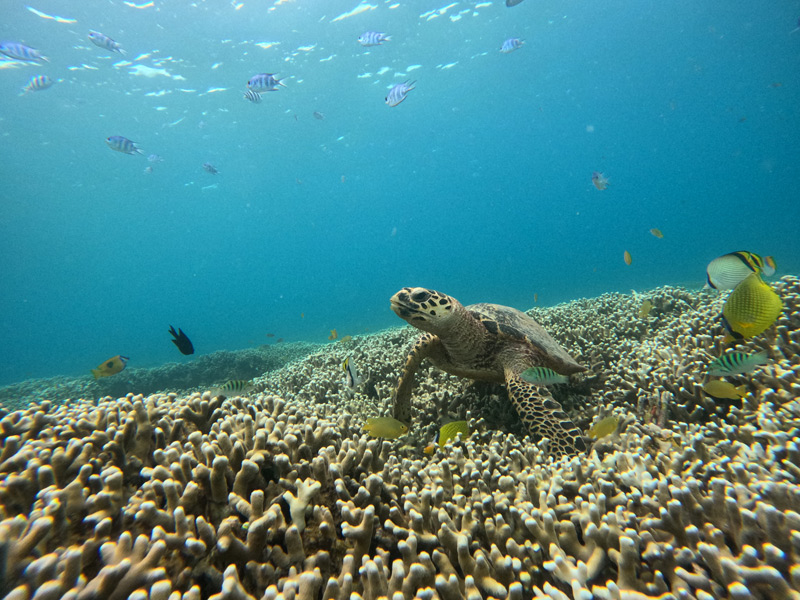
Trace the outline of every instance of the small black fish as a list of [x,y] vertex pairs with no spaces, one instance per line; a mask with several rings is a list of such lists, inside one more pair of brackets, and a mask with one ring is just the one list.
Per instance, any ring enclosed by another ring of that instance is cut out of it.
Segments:
[[506,6],[508,7],[512,7],[517,5],[521,3],[523,1],[521,0],[506,0]]
[[176,339],[171,340],[177,347],[182,354],[186,355],[190,355],[194,353],[194,348],[192,343],[183,331],[179,328],[177,332],[175,331],[174,327],[170,325],[169,333]]

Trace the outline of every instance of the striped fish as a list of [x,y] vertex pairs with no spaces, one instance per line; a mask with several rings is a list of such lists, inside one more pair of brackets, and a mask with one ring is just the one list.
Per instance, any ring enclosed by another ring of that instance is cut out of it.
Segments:
[[559,374],[549,368],[537,366],[526,369],[520,375],[521,379],[529,383],[537,385],[550,385],[558,383],[568,383],[568,377]]
[[707,282],[710,287],[721,290],[734,288],[750,274],[763,272],[767,277],[775,273],[776,263],[773,257],[769,256],[764,258],[754,253],[746,251],[737,251],[719,257],[710,262],[707,267]]
[[21,95],[30,92],[45,90],[52,86],[56,81],[46,75],[39,75],[37,76],[33,76],[28,83],[23,89]]
[[391,41],[391,37],[382,32],[368,31],[359,36],[358,41],[362,46],[367,47],[381,45],[385,41]]
[[504,41],[501,47],[501,53],[509,53],[514,51],[522,47],[524,41],[518,38],[511,38]]
[[287,87],[281,81],[275,77],[273,73],[262,73],[252,76],[247,83],[247,88],[252,91],[260,94],[261,93],[272,91],[277,91],[279,85],[280,86]]
[[748,373],[758,366],[767,364],[768,360],[768,356],[766,351],[762,351],[757,353],[749,355],[741,352],[732,352],[725,354],[711,362],[709,366],[708,375],[713,376],[725,376]]
[[48,62],[48,59],[40,54],[38,50],[17,42],[3,41],[5,42],[0,42],[0,53],[11,59],[23,61],[34,62],[41,61]]
[[410,91],[414,89],[416,81],[406,81],[392,87],[385,99],[385,103],[389,106],[392,107],[396,106],[402,102]]
[[124,55],[125,53],[120,44],[102,33],[95,31],[90,31],[88,35],[89,40],[94,44],[99,47],[112,52],[117,52]]
[[105,139],[110,148],[116,151],[127,154],[143,154],[143,153],[134,142],[122,136],[111,136]]
[[256,92],[251,89],[247,89],[244,93],[243,98],[253,103],[260,103],[262,99],[260,94]]
[[258,392],[263,390],[263,384],[256,384],[249,380],[228,380],[225,384],[211,389],[212,396],[226,396],[234,394],[242,395],[251,393],[252,392]]

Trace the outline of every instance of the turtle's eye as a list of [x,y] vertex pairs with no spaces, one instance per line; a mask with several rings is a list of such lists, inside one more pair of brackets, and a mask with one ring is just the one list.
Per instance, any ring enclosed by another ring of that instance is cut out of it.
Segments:
[[430,298],[430,292],[423,290],[411,294],[411,299],[416,302],[424,302]]

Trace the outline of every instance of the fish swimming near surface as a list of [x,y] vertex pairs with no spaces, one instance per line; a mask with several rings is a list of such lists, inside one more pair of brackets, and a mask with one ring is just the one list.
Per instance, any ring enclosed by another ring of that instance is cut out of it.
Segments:
[[235,394],[242,395],[246,395],[252,392],[257,392],[263,390],[263,385],[258,385],[250,380],[230,380],[220,386],[212,388],[210,391],[212,396],[226,396]]
[[760,334],[773,325],[783,310],[783,303],[779,295],[754,272],[747,276],[729,295],[723,306],[722,317],[723,325],[728,333],[728,337],[734,339],[744,339],[753,337]]
[[506,0],[505,4],[506,4],[507,7],[512,7],[517,5],[521,3],[524,0]]
[[213,175],[215,175],[219,173],[218,169],[212,164],[208,162],[202,164],[202,166],[205,171]]
[[368,433],[371,437],[390,439],[396,439],[408,432],[408,426],[393,417],[373,417],[367,419],[366,423],[363,425],[362,430]]
[[121,136],[111,136],[106,138],[106,142],[111,149],[121,153],[132,155],[135,154],[144,154],[138,147],[136,143],[125,137]]
[[124,370],[129,359],[128,357],[117,355],[101,363],[96,369],[92,369],[91,371],[95,379],[112,376]]
[[174,327],[170,325],[169,332],[173,337],[172,341],[183,355],[190,355],[194,353],[194,348],[192,343],[180,327],[176,333]]
[[664,236],[660,229],[656,228],[652,228],[648,231],[655,237],[661,240]]
[[11,59],[28,62],[40,62],[38,61],[48,62],[47,58],[41,55],[39,51],[22,43],[9,41],[0,42],[0,53]]
[[250,78],[247,83],[247,88],[259,94],[272,91],[277,91],[279,86],[287,87],[282,82],[282,80],[277,79],[274,73],[260,73]]
[[357,368],[351,358],[347,356],[342,365],[343,369],[345,372],[347,386],[352,389],[353,389],[360,385],[363,381]]
[[603,173],[594,171],[592,174],[592,182],[596,189],[601,190],[606,190],[611,180],[605,177]]
[[163,162],[164,158],[157,154],[149,154],[147,158],[148,162],[152,163],[156,163]]
[[314,118],[318,120],[323,120],[326,118],[325,117],[324,113],[317,111],[315,111],[312,113]]
[[649,314],[653,307],[653,303],[647,298],[640,307],[638,315],[640,319],[647,318]]
[[522,47],[524,41],[518,38],[509,38],[503,42],[500,52],[505,53],[510,53]]
[[262,99],[260,94],[248,88],[244,93],[243,98],[253,103],[261,103]]
[[746,385],[735,386],[729,382],[721,380],[712,380],[703,385],[703,389],[705,393],[715,398],[737,400],[742,398],[747,394]]
[[111,38],[102,33],[91,30],[88,35],[89,40],[95,45],[101,48],[112,52],[116,52],[125,55],[125,51],[122,49],[121,44],[118,43]]
[[716,359],[709,364],[708,376],[727,376],[747,373],[753,370],[758,366],[764,365],[768,363],[768,355],[766,351],[762,351],[754,354],[748,354],[740,352],[730,352]]
[[610,435],[616,431],[619,423],[619,416],[608,416],[594,423],[586,433],[590,437],[599,439]]
[[39,75],[37,76],[33,76],[28,83],[23,89],[21,95],[31,92],[41,91],[50,88],[56,81],[46,75]]
[[415,88],[416,81],[408,81],[394,85],[385,98],[385,103],[391,107],[395,107],[406,99],[408,93]]
[[632,263],[632,257],[629,251],[625,250],[623,254],[623,259],[625,263],[625,264],[630,266]]
[[466,438],[470,433],[468,423],[468,421],[461,421],[453,421],[442,425],[435,435],[434,439],[430,445],[426,446],[422,451],[426,454],[431,454],[434,452],[436,445],[443,448],[451,439],[455,439],[458,434],[462,434],[462,440]]
[[359,36],[358,41],[362,46],[367,47],[381,45],[385,41],[391,41],[391,37],[385,33],[372,31],[367,31]]
[[718,290],[733,289],[750,274],[763,272],[767,277],[775,273],[776,263],[773,257],[769,256],[764,258],[754,253],[746,251],[737,251],[718,257],[709,263],[706,270],[708,286]]
[[529,383],[537,385],[547,385],[567,383],[569,379],[567,376],[561,375],[549,368],[537,366],[528,368],[520,373],[520,378]]

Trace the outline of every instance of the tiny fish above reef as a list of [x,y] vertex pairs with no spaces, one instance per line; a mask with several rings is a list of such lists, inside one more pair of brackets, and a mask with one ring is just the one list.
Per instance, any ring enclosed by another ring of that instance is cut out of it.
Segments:
[[415,88],[416,81],[408,81],[394,85],[385,98],[385,103],[392,108],[398,105],[406,99],[408,93]]
[[0,42],[0,53],[11,59],[28,62],[37,62],[39,61],[48,62],[47,58],[41,55],[39,51],[33,48],[21,43],[9,41]]
[[783,303],[779,295],[754,272],[747,276],[729,295],[723,306],[723,325],[732,339],[744,339],[753,337],[760,334],[773,325],[783,310]]
[[442,425],[435,435],[434,439],[430,445],[426,446],[422,451],[426,454],[431,454],[435,451],[435,446],[444,447],[450,439],[455,439],[458,434],[462,434],[462,439],[465,439],[469,434],[469,430],[468,421],[453,421]]
[[632,263],[632,257],[629,251],[625,250],[623,254],[623,259],[625,263],[625,264],[630,266]]
[[144,154],[138,147],[136,143],[125,137],[121,136],[109,136],[106,140],[106,142],[111,149],[121,153],[132,155],[135,154]]
[[95,31],[90,31],[88,35],[89,40],[95,45],[112,52],[117,52],[124,55],[125,53],[120,44],[102,33]]
[[716,359],[709,364],[708,376],[725,376],[748,373],[757,367],[768,363],[768,355],[766,351],[762,351],[754,354],[747,354],[740,352],[730,352]]
[[362,429],[371,436],[378,438],[395,439],[408,433],[408,426],[393,417],[373,417],[368,418]]
[[347,356],[342,365],[346,378],[346,382],[349,388],[353,389],[362,383],[362,378],[357,368],[351,358]]
[[524,41],[518,38],[509,38],[503,42],[500,52],[503,53],[510,53],[522,47]]
[[719,257],[711,261],[707,267],[707,285],[717,290],[733,289],[750,274],[763,272],[767,277],[775,273],[776,263],[773,257],[769,256],[764,258],[754,253],[746,251],[737,251]]
[[249,380],[230,380],[221,386],[211,388],[211,392],[212,396],[226,396],[230,394],[246,395],[254,391],[258,391],[259,386]]
[[619,423],[619,418],[616,416],[608,416],[594,423],[586,433],[590,437],[599,439],[610,435],[616,431]]
[[274,73],[260,73],[250,78],[247,83],[247,88],[259,94],[272,91],[277,91],[279,86],[287,87],[282,82],[282,80],[277,79]]
[[703,385],[703,389],[705,393],[715,398],[737,400],[743,398],[747,393],[746,386],[742,385],[738,387],[729,382],[721,380],[712,380]]
[[652,228],[648,231],[655,237],[659,239],[661,239],[664,237],[663,234],[660,229],[656,228]]
[[559,374],[547,367],[530,367],[520,373],[520,378],[529,383],[537,385],[547,385],[567,383],[569,381],[568,377]]
[[646,318],[649,314],[653,307],[652,303],[649,299],[645,299],[640,307],[638,315],[640,319]]
[[218,169],[212,164],[208,162],[204,162],[202,166],[205,171],[213,175],[215,175],[219,173]]
[[332,329],[331,331],[330,329],[330,334],[328,337],[328,339],[332,341],[337,339],[338,337],[338,333],[336,329]]
[[23,89],[21,95],[30,92],[42,91],[51,87],[56,81],[46,75],[38,75],[31,78],[28,83]]
[[244,93],[243,98],[253,103],[260,103],[262,99],[260,94],[250,89],[246,89]]
[[176,333],[174,327],[170,325],[169,332],[173,337],[172,341],[183,355],[190,355],[194,353],[194,348],[192,343],[180,327]]
[[96,368],[91,370],[92,373],[95,379],[112,376],[124,370],[129,359],[128,357],[117,355],[105,361]]
[[603,173],[594,171],[592,174],[592,182],[596,189],[601,190],[606,190],[611,180],[605,177]]
[[391,41],[391,37],[385,33],[372,31],[367,31],[359,36],[358,41],[362,46],[367,47],[381,45],[385,41]]

